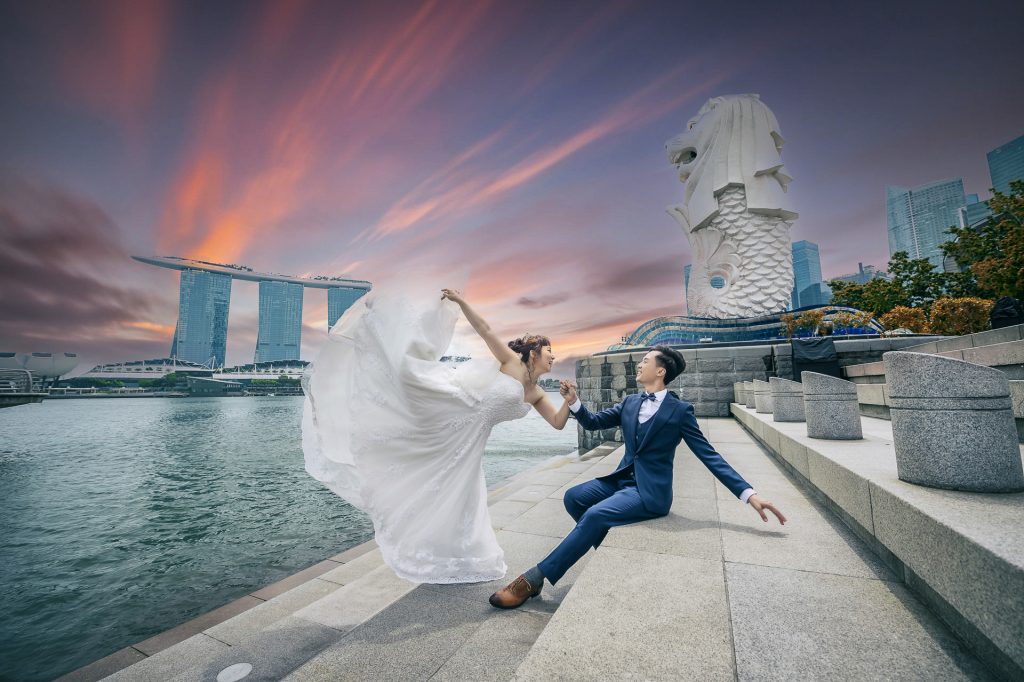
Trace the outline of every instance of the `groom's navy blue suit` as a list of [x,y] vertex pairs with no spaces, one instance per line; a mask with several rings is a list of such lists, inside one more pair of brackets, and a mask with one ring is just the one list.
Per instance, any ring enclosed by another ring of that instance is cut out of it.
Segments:
[[576,527],[538,566],[550,583],[555,584],[570,567],[592,547],[598,547],[610,528],[667,515],[672,503],[673,462],[676,449],[682,439],[720,482],[738,497],[751,486],[715,451],[700,430],[691,404],[667,392],[654,415],[641,424],[638,419],[643,398],[639,395],[629,395],[620,403],[595,415],[582,405],[575,413],[576,419],[587,431],[621,427],[626,454],[614,472],[571,488],[564,495],[565,508],[577,522]]

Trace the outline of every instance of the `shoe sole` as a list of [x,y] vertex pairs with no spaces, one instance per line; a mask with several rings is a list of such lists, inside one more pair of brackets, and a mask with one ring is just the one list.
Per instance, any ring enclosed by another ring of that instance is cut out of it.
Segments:
[[496,608],[508,610],[517,608],[523,605],[530,599],[540,596],[539,591],[537,594],[531,595],[524,601],[516,605],[509,605],[509,606],[498,604],[489,598],[489,602],[492,606]]

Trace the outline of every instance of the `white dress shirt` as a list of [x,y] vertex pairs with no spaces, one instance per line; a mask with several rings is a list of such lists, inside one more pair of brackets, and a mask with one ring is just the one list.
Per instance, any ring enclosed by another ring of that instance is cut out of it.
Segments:
[[[655,399],[653,400],[646,399],[642,401],[638,416],[638,423],[642,424],[654,416],[661,405],[668,390],[667,388],[654,393]],[[740,497],[741,502],[746,503],[752,495],[756,494],[752,488],[748,488],[741,492]],[[582,405],[582,401],[577,397],[576,401],[569,408],[574,414],[578,411]]]

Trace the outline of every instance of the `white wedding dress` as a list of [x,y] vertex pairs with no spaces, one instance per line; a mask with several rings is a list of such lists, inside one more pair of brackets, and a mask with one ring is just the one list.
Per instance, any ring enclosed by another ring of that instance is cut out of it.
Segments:
[[422,288],[417,293],[374,290],[357,301],[331,329],[326,343],[302,379],[306,395],[302,433],[306,472],[371,517],[383,558],[399,577],[418,583],[450,583],[491,581],[505,576],[506,564],[490,522],[481,456],[492,427],[499,422],[521,418],[529,412],[521,382],[501,372],[494,358],[466,361],[454,367],[438,361],[451,342],[459,306],[441,298],[439,288]]

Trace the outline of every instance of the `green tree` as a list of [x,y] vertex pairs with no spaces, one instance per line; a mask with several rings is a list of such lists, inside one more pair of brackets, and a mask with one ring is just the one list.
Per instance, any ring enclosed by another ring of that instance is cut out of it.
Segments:
[[993,216],[975,229],[953,227],[948,231],[955,239],[942,245],[943,253],[953,257],[960,266],[967,266],[975,279],[979,290],[963,295],[982,295],[988,297],[1012,296],[1016,298],[1024,298],[1024,180],[1011,181],[1009,196],[995,190],[989,203]]

